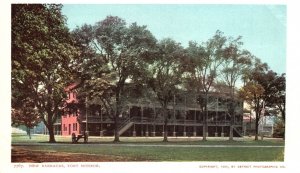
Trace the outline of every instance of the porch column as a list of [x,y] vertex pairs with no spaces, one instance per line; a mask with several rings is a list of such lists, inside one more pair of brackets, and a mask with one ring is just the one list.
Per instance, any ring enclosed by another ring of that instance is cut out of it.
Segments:
[[219,101],[217,96],[216,100],[217,104],[216,115],[214,116],[216,116],[214,121],[215,121],[216,128],[215,131],[215,137],[218,137],[217,127],[218,121],[218,111],[219,107],[218,109]]
[[173,135],[175,138],[176,134],[176,125],[174,125],[173,131]]
[[[193,132],[193,136],[196,136],[197,135],[196,130],[196,126],[194,126]],[[196,125],[196,110],[195,108],[194,117],[194,122]]]
[[155,127],[156,129],[155,122],[156,112],[155,103],[153,106],[153,112],[154,110],[153,117],[153,128],[152,135],[154,138],[155,134]]
[[196,127],[197,126],[194,126],[194,130],[193,135],[195,138],[197,136]]
[[186,94],[185,96],[185,105],[184,109],[185,113],[184,116],[184,124],[183,135],[185,138],[186,134],[186,125],[185,127],[187,114],[186,103]]
[[174,122],[173,135],[175,138],[176,134],[176,130],[175,132],[176,128],[176,117],[175,113],[176,115],[175,106],[176,102],[175,98],[176,100],[175,95],[174,93],[173,98],[173,121],[174,119],[173,124]]
[[216,116],[216,120],[217,122],[219,108],[219,100],[217,96],[217,105]]
[[145,136],[148,137],[149,135],[148,128],[148,124],[146,125],[146,129]]
[[133,124],[133,137],[136,137],[135,124]]
[[102,112],[102,108],[101,106],[100,113],[100,136],[103,137],[103,127],[102,122],[103,124]]
[[131,106],[129,104],[129,120],[131,117]]
[[155,137],[156,135],[155,128],[155,124],[153,127],[152,136]]
[[[227,117],[226,119],[228,112],[225,112],[224,120],[225,124],[224,122],[225,126],[227,122],[226,123],[227,119]],[[224,137],[225,136],[224,131],[224,126],[222,126],[222,130],[221,137]]]
[[141,106],[141,136],[144,136],[143,123],[143,106]]
[[[210,118],[209,110],[207,114],[207,119],[206,132],[206,137],[210,136],[209,135],[209,131],[208,133],[209,128],[209,124],[212,122],[208,119],[210,119],[209,116]],[[208,109],[208,108],[207,107],[207,109]]]
[[218,137],[217,127],[216,125],[215,132],[215,137]]
[[85,108],[86,108],[85,115],[86,120],[85,129],[85,134],[86,132],[89,136],[88,125],[88,105],[87,101],[88,103],[88,99],[86,96],[85,101],[86,101]]
[[223,130],[224,126],[222,126],[221,138],[222,137],[224,137],[224,128]]

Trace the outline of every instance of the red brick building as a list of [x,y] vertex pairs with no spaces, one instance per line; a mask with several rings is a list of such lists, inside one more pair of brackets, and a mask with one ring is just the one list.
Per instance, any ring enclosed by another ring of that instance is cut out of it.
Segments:
[[[78,134],[82,133],[81,132],[80,124],[78,121],[78,115],[80,112],[69,111],[65,111],[64,115],[61,118],[61,135],[65,136],[70,135],[73,133]],[[66,88],[66,93],[67,91],[68,98],[66,102],[67,104],[70,103],[77,103],[78,101],[76,97],[76,90],[77,84],[73,84]]]

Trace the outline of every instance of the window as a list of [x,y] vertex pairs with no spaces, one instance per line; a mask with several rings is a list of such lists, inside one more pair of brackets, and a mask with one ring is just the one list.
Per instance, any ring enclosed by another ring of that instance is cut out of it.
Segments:
[[73,110],[73,117],[75,117],[77,113],[77,110]]

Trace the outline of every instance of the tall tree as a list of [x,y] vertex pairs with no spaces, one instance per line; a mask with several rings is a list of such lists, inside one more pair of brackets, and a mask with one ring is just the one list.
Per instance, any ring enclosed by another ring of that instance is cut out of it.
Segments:
[[169,115],[167,107],[170,102],[172,102],[175,94],[178,89],[177,87],[181,84],[181,76],[182,74],[180,61],[184,58],[184,50],[182,46],[178,43],[171,39],[164,39],[159,42],[158,47],[159,50],[156,55],[154,62],[150,66],[148,70],[147,79],[148,77],[148,83],[149,87],[153,90],[159,103],[161,104],[162,108],[162,114],[164,121],[164,137],[163,141],[166,142],[168,141],[168,130],[167,130]]
[[283,121],[285,120],[285,79],[284,75],[278,76],[277,73],[276,73],[271,70],[267,70],[269,71],[261,72],[254,72],[252,77],[253,81],[254,81],[261,85],[264,89],[265,90],[263,95],[262,98],[264,102],[263,107],[263,109],[267,111],[277,109],[281,112]]
[[277,73],[272,71],[273,70],[269,70],[265,73],[260,74],[258,73],[254,73],[252,78],[260,84],[265,88],[264,98],[265,102],[265,106],[268,108],[277,109],[280,111],[283,121],[285,121],[285,89],[286,83],[285,74],[278,75]]
[[[77,89],[77,103],[69,103],[67,107],[77,110],[81,110],[81,113],[86,113],[90,106],[97,109],[96,112],[100,112],[109,115],[114,111],[113,100],[114,95],[113,90],[114,86],[112,82],[114,78],[111,75],[110,70],[102,55],[98,50],[97,42],[95,36],[95,28],[91,25],[84,24],[80,27],[78,27],[72,31],[72,35],[75,41],[76,45],[80,50],[81,54],[80,53],[81,58],[76,62],[77,73],[76,74],[76,78],[79,82],[79,86]],[[87,131],[89,129],[81,129]],[[110,117],[113,118],[114,116]]]
[[227,48],[225,49],[224,54],[225,60],[223,64],[222,71],[222,76],[223,80],[230,89],[230,99],[228,105],[228,110],[230,117],[230,125],[229,140],[233,140],[233,130],[235,115],[235,110],[236,104],[235,104],[237,101],[235,95],[235,89],[237,82],[243,75],[247,71],[248,71],[251,66],[252,60],[252,56],[250,52],[246,50],[241,50],[241,45],[242,47],[243,43],[241,40],[241,37],[235,38],[237,39],[230,38],[229,44]]
[[258,140],[258,129],[259,121],[261,118],[265,109],[272,106],[271,100],[270,99],[275,78],[276,74],[272,71],[270,71],[268,66],[266,63],[262,63],[260,59],[256,58],[255,57],[252,69],[250,69],[250,73],[248,73],[248,81],[244,87],[239,91],[239,95],[251,105],[255,112],[255,129],[256,133],[255,134],[255,140]]
[[26,98],[26,100],[22,100],[22,102],[17,104],[19,105],[17,106],[15,105],[13,109],[10,111],[12,111],[11,113],[12,125],[16,126],[23,125],[27,128],[27,133],[29,137],[30,140],[31,138],[30,129],[31,129],[35,126],[40,122],[39,115],[34,102],[32,101],[34,100],[29,100],[29,98]]
[[285,74],[280,74],[282,75],[277,75],[274,81],[274,85],[273,85],[271,94],[270,95],[270,101],[273,105],[277,107],[281,113],[282,118],[285,125],[285,119],[286,97],[286,79]]
[[132,25],[127,26],[125,21],[119,17],[113,16],[108,16],[107,18],[97,23],[94,28],[95,30],[95,36],[96,42],[94,42],[98,52],[100,53],[103,59],[108,65],[112,79],[111,82],[113,85],[113,89],[115,101],[115,113],[114,117],[115,125],[115,137],[114,141],[117,142],[119,141],[118,127],[119,123],[119,116],[121,112],[124,100],[122,99],[124,95],[124,90],[126,82],[130,80],[135,80],[139,78],[146,67],[146,62],[149,58],[152,51],[156,44],[156,40],[149,30],[147,30],[146,26],[139,26],[135,23],[130,24]]
[[261,85],[252,81],[250,82],[249,82],[239,90],[239,96],[247,102],[255,112],[256,117],[255,120],[255,129],[256,131],[255,136],[255,140],[258,140],[258,128],[259,122],[261,115],[263,107],[263,95],[265,90],[264,89]]
[[217,31],[214,36],[202,45],[199,45],[195,42],[190,42],[187,49],[189,56],[194,64],[192,64],[192,69],[190,69],[191,74],[189,78],[190,82],[189,82],[195,90],[198,96],[201,97],[202,103],[201,107],[205,110],[203,129],[203,140],[206,140],[207,132],[208,132],[207,123],[208,111],[207,106],[208,94],[214,82],[218,75],[219,71],[218,71],[220,66],[224,60],[223,53],[227,39],[221,31]]
[[[54,122],[61,113],[66,96],[64,89],[72,78],[73,71],[72,64],[79,54],[78,50],[73,45],[74,43],[66,26],[66,19],[61,13],[62,6],[53,4],[48,5],[40,4],[13,4],[12,7],[12,96],[21,101],[28,98],[34,102],[39,114],[39,118],[43,121],[49,131],[49,142],[55,142],[54,131]],[[20,97],[22,94],[23,98]]]

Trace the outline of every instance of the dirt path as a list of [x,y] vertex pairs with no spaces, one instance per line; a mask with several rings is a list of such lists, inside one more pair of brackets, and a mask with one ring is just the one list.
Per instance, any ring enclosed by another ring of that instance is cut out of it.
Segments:
[[113,162],[120,161],[129,161],[129,158],[117,156],[98,155],[94,154],[84,154],[80,153],[80,154],[60,152],[60,153],[52,151],[46,151],[48,152],[43,151],[31,150],[18,146],[12,146],[11,162],[27,162],[31,163],[52,162],[106,162],[115,161]]

